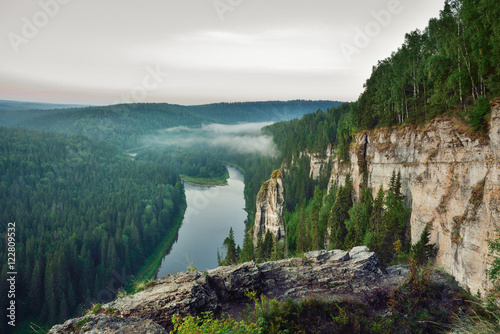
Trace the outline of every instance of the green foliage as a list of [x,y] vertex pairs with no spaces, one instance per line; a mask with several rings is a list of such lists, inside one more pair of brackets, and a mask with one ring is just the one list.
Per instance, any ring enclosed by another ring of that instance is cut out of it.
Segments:
[[243,320],[238,322],[229,317],[225,319],[214,319],[212,313],[205,313],[203,317],[195,317],[189,316],[182,319],[175,315],[173,321],[176,331],[181,334],[202,333],[260,333],[264,334],[293,333],[321,333],[325,332],[340,333],[368,333],[368,308],[363,304],[352,302],[326,301],[315,298],[307,299],[299,303],[290,299],[281,302],[263,295],[259,296],[254,292],[246,295],[254,301],[253,307],[249,307],[243,316]]
[[494,257],[493,261],[488,271],[489,278],[495,285],[496,289],[500,291],[500,280],[499,282],[500,274],[500,232],[497,231],[497,235],[495,239],[488,240],[489,250],[490,254]]
[[[404,199],[402,195],[401,187],[400,174],[394,171],[389,185],[390,189],[385,193],[380,189],[374,202],[373,207],[372,214],[370,218],[370,237],[368,241],[368,245],[372,250],[376,252],[384,266],[389,264],[398,257],[402,256],[401,252],[405,253],[409,251],[410,242],[408,233],[410,214],[410,210],[405,207]],[[398,254],[395,253],[394,245],[397,240],[402,244]]]
[[106,141],[124,149],[143,145],[142,140],[144,135],[168,128],[179,126],[199,127],[203,124],[212,123],[234,124],[241,122],[257,122],[286,120],[296,118],[318,108],[325,108],[340,104],[340,102],[330,101],[316,101],[296,100],[294,101],[244,102],[236,103],[222,103],[192,106],[184,106],[161,103],[135,103],[106,106],[50,110],[46,110],[42,112],[24,111],[18,110],[15,114],[6,112],[0,109],[0,120],[14,118],[14,121],[9,122],[10,126],[83,134],[93,139]]
[[183,147],[165,146],[145,150],[139,153],[136,158],[137,161],[143,161],[152,162],[160,165],[167,166],[183,176],[187,181],[195,183],[203,183],[198,181],[215,181],[219,183],[224,183],[229,176],[226,168],[221,161],[216,149],[209,150],[205,147],[191,147],[187,148]]
[[346,224],[350,219],[349,212],[353,205],[352,195],[353,191],[352,182],[349,175],[347,175],[345,181],[345,185],[339,188],[332,208],[328,225],[331,229],[330,244],[330,248],[343,249],[346,236],[348,232]]
[[432,281],[431,276],[431,269],[427,266],[419,266],[412,259],[410,267],[410,274],[406,281],[396,289],[388,303],[389,311],[384,317],[378,316],[375,321],[371,324],[371,330],[375,333],[438,333],[447,332],[456,320],[455,317],[458,312],[462,317],[468,314],[471,309],[471,304],[464,301],[471,297],[461,289],[456,282],[448,278],[438,283]]
[[468,119],[468,121],[471,126],[473,131],[481,133],[486,134],[488,127],[487,120],[487,116],[491,114],[491,107],[489,101],[483,97],[479,97],[475,102],[475,104],[470,113]]
[[242,321],[238,322],[231,318],[220,320],[213,318],[213,313],[207,312],[201,317],[197,317],[189,316],[182,318],[175,316],[172,319],[176,333],[179,334],[201,334],[205,333],[207,334],[211,333],[244,334],[249,334],[253,333],[257,334],[262,332],[258,328],[257,324],[252,323],[248,324]]
[[[500,66],[498,61],[500,33],[500,25],[496,19],[500,13],[498,6],[493,0],[455,0],[446,2],[439,18],[432,18],[423,31],[417,30],[406,34],[404,44],[389,57],[378,62],[365,84],[365,89],[352,109],[354,126],[359,129],[372,129],[378,126],[390,126],[405,123],[419,124],[447,112],[456,110],[458,115],[466,115],[474,131],[485,133],[489,99],[498,96],[499,90]],[[466,109],[472,111],[463,113]]]
[[429,225],[426,225],[423,230],[421,234],[420,240],[411,247],[411,257],[414,262],[418,266],[426,265],[431,257],[435,255],[435,245],[430,243],[430,229]]
[[264,133],[272,135],[279,149],[283,156],[284,161],[288,164],[295,158],[299,157],[301,152],[324,152],[329,145],[338,145],[339,151],[339,157],[345,158],[344,154],[350,142],[353,131],[352,126],[352,118],[350,115],[351,106],[347,102],[339,106],[328,108],[326,112],[319,110],[314,113],[306,114],[302,118],[286,122],[280,122],[269,126],[264,129]]
[[[6,222],[16,222],[17,259],[19,276],[18,283],[19,291],[27,291],[17,297],[20,306],[17,310],[20,320],[35,315],[50,324],[64,320],[74,314],[80,304],[87,305],[94,300],[103,300],[106,290],[106,302],[113,297],[106,288],[112,279],[114,290],[119,288],[127,277],[136,273],[149,254],[153,253],[162,241],[161,236],[176,228],[176,217],[181,214],[185,204],[182,184],[177,174],[165,167],[136,162],[124,157],[114,148],[104,143],[95,143],[80,135],[62,135],[25,130],[0,128],[0,220]],[[113,272],[125,275],[119,283]],[[0,297],[2,307],[7,302],[5,294]],[[3,224],[0,228],[2,235],[6,232],[7,224]],[[6,258],[6,249],[0,249],[0,256]],[[6,271],[2,270],[1,279],[6,279]]]
[[76,328],[79,332],[81,330],[83,326],[89,322],[90,322],[90,319],[88,318],[84,318],[80,320],[76,323]]
[[101,303],[96,303],[98,304],[94,304],[90,310],[85,314],[87,315],[91,315],[99,313],[101,311],[102,307]]
[[224,260],[219,260],[219,265],[221,265],[225,266],[234,264],[238,263],[239,254],[238,254],[235,242],[233,230],[231,226],[229,233],[229,236],[225,238],[225,239],[223,243],[223,247],[225,250],[226,254]]

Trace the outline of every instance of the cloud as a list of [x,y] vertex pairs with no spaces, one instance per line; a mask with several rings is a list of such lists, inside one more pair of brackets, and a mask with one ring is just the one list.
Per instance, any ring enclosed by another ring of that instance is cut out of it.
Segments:
[[261,129],[266,126],[273,123],[267,122],[262,122],[260,123],[244,123],[231,125],[212,123],[213,124],[204,125],[200,128],[190,128],[182,126],[164,129],[158,135],[145,137],[142,142],[146,145],[165,146],[179,146],[186,147],[207,145],[213,147],[221,148],[240,153],[258,153],[267,156],[273,156],[277,154],[277,149],[273,141],[272,137],[262,134]]

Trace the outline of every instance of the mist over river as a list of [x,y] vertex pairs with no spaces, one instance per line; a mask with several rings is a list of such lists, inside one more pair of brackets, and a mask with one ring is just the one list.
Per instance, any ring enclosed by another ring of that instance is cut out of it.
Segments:
[[190,263],[199,270],[213,269],[217,267],[217,248],[223,254],[222,243],[229,233],[230,227],[233,228],[236,244],[242,246],[245,226],[244,222],[247,216],[245,209],[243,174],[233,167],[227,166],[230,177],[227,185],[210,187],[197,186],[185,183],[185,190],[187,207],[182,225],[179,231],[177,240],[165,255],[157,273],[157,279],[169,274],[187,270]]

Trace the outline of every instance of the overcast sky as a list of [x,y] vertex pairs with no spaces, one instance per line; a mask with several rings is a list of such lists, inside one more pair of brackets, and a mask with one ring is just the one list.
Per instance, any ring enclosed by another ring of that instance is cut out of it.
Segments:
[[0,99],[81,104],[109,104],[123,102],[165,102],[183,104],[197,104],[217,102],[303,99],[356,100],[363,89],[363,85],[377,61],[387,57],[403,43],[405,33],[426,26],[430,17],[437,17],[444,4],[443,0],[164,0],[0,0]]

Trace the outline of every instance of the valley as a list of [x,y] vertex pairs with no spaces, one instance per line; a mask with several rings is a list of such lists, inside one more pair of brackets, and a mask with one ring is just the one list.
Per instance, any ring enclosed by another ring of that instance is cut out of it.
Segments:
[[[260,30],[251,3],[227,7],[228,14],[221,16],[221,1],[213,3],[221,22],[214,23],[209,16],[190,21],[193,9],[156,21],[144,14],[144,21],[125,33],[111,21],[105,30],[114,40],[101,40],[92,55],[76,48],[44,57],[58,60],[50,67],[38,69],[29,49],[47,48],[41,39],[23,47],[25,53],[11,59],[13,66],[31,58],[32,65],[0,72],[9,85],[0,86],[0,238],[6,246],[0,249],[0,308],[10,311],[10,322],[0,322],[2,333],[243,333],[500,333],[500,7],[494,0],[445,0],[436,17],[426,18],[427,25],[401,34],[398,45],[385,49],[382,35],[396,32],[409,8],[420,12],[410,1],[399,7],[367,5],[371,21],[354,28],[356,51],[339,60],[338,51],[323,36],[335,36],[338,49],[346,46],[347,30],[337,30],[361,12],[340,18],[317,9],[327,2],[299,10],[309,20],[288,22],[285,18],[297,8],[268,5],[278,11],[277,23]],[[6,100],[3,95],[34,101],[104,101],[122,91],[130,92],[110,105],[68,104]],[[128,12],[127,30],[141,12],[137,7],[121,4],[124,13]],[[78,72],[74,62],[81,51],[93,65]],[[150,68],[162,69],[162,79],[151,86]],[[366,73],[366,80],[358,92],[350,86]],[[386,55],[366,68],[370,53]],[[164,4],[141,8],[151,16]],[[158,62],[145,66],[149,76],[140,78],[145,59]],[[68,27],[68,20],[60,16],[52,24]],[[292,96],[305,96],[309,99],[272,100]],[[105,21],[97,17],[91,23],[98,25]]]

